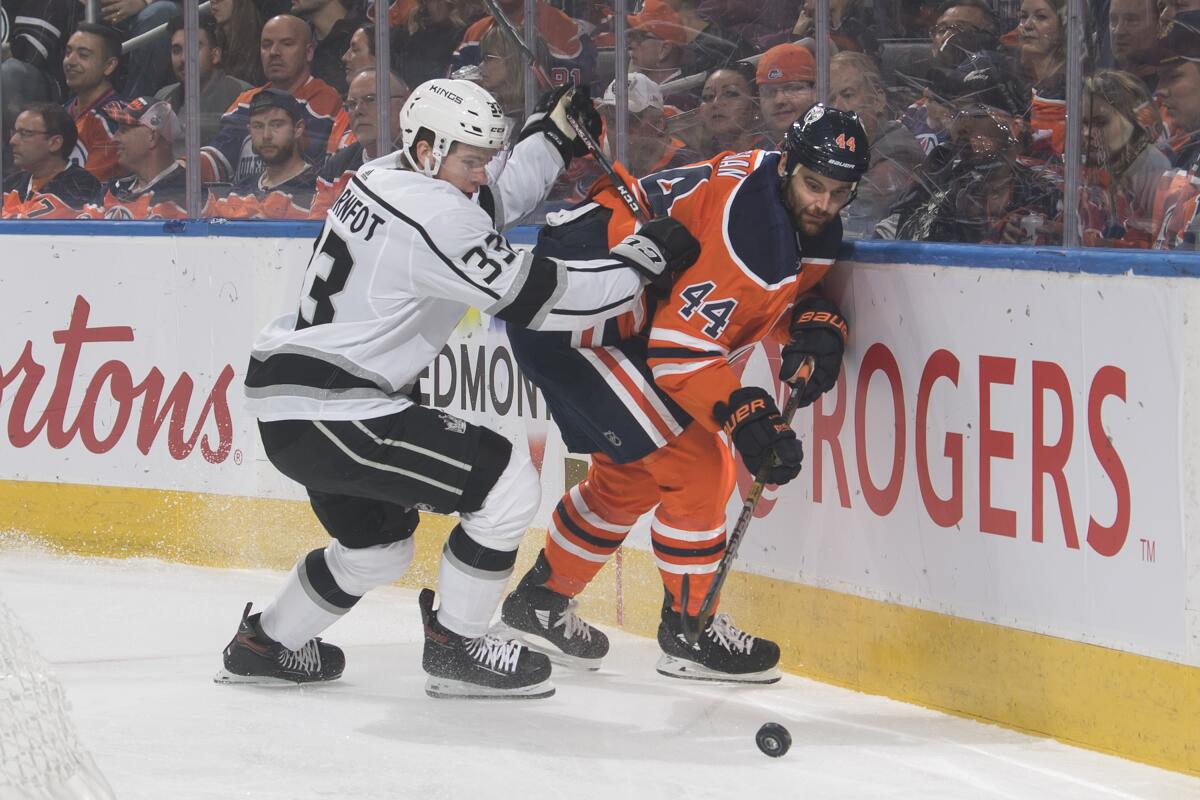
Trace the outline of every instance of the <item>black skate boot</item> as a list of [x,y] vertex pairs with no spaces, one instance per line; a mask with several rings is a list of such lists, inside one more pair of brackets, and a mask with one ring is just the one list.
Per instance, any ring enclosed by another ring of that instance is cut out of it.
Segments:
[[250,614],[251,603],[247,603],[237,633],[223,652],[224,668],[213,678],[216,683],[240,683],[261,684],[322,682],[335,680],[341,676],[345,665],[343,650],[318,638],[311,639],[295,651],[289,650],[282,644],[268,637],[260,627],[260,614]]
[[729,616],[723,613],[715,615],[701,633],[696,645],[689,645],[684,635],[679,612],[672,610],[672,596],[668,593],[664,602],[658,634],[658,640],[663,653],[656,667],[658,673],[674,678],[710,681],[765,684],[777,682],[781,677],[776,667],[780,657],[780,649],[775,642],[750,635],[734,626]]
[[501,620],[530,648],[548,655],[552,661],[566,666],[597,671],[610,646],[606,635],[583,620],[576,614],[577,600],[557,593],[543,586],[550,577],[550,567],[542,550],[531,570],[524,576],[517,587],[504,601],[501,612]]
[[433,609],[434,591],[424,588],[418,598],[425,629],[425,641],[422,664],[429,676],[425,686],[428,696],[439,698],[489,698],[535,699],[553,696],[555,689],[550,682],[551,665],[547,656],[529,649],[517,641],[504,639],[488,634],[474,638],[461,636],[440,625]]

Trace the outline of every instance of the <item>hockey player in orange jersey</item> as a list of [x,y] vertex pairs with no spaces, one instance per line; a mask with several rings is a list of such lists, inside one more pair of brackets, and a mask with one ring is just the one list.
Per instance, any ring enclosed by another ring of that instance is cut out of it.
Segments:
[[[524,373],[541,387],[569,450],[593,454],[587,478],[564,495],[554,511],[542,554],[501,609],[504,623],[524,635],[527,642],[568,663],[595,669],[608,650],[607,637],[577,616],[575,598],[619,547],[637,519],[653,509],[651,544],[666,591],[658,639],[663,652],[657,671],[673,677],[763,683],[777,681],[778,645],[736,628],[726,614],[715,615],[693,647],[683,638],[680,599],[683,574],[691,575],[687,614],[695,617],[726,547],[726,507],[735,483],[735,461],[719,434],[723,430],[751,474],[770,462],[770,482],[782,486],[799,474],[803,453],[794,431],[783,421],[773,397],[759,386],[743,386],[729,362],[769,335],[784,343],[780,378],[795,383],[806,356],[814,356],[816,368],[803,390],[803,406],[835,384],[848,330],[839,310],[812,290],[834,263],[842,238],[839,211],[853,199],[857,183],[870,164],[867,137],[856,115],[817,104],[791,126],[780,152],[752,150],[651,174],[633,185],[646,207],[683,223],[701,243],[701,255],[654,308],[641,307],[587,331],[558,334],[508,330],[514,353]],[[535,252],[585,259],[636,232],[635,219],[608,186],[577,208],[548,217]]]

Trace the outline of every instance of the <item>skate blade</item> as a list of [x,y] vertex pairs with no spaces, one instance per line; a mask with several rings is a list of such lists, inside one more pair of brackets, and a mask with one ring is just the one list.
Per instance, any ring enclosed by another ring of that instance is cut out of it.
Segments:
[[252,675],[240,675],[232,673],[222,668],[213,678],[214,683],[220,684],[241,685],[282,686],[298,686],[302,683],[276,677]]
[[451,679],[428,676],[424,690],[428,696],[441,699],[484,699],[489,700],[498,699],[527,700],[548,698],[555,694],[556,689],[549,680],[528,686],[511,689],[499,689]]
[[656,665],[656,670],[659,674],[676,679],[724,683],[753,684],[772,684],[781,680],[781,675],[777,668],[750,673],[734,674],[712,670],[694,662],[663,654]]
[[493,632],[503,638],[508,638],[518,640],[531,650],[546,655],[552,663],[558,665],[572,669],[586,671],[596,671],[600,669],[604,656],[597,658],[587,658],[569,655],[563,652],[550,642],[542,637],[505,625]]

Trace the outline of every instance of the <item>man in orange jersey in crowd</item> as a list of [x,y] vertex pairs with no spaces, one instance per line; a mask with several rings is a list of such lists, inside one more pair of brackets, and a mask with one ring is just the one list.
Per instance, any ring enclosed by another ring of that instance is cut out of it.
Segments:
[[121,53],[121,41],[118,32],[106,26],[89,23],[81,23],[67,41],[63,63],[66,84],[73,95],[65,107],[76,122],[77,140],[71,159],[89,171],[101,182],[109,180],[117,173],[116,135],[116,125],[104,116],[102,108],[117,97],[111,79],[118,66]]
[[74,219],[85,204],[97,201],[100,195],[100,183],[89,172],[68,160],[77,138],[75,123],[62,106],[52,103],[37,102],[26,106],[16,118],[10,142],[16,172],[4,175],[3,196],[3,218],[8,219]]
[[[657,671],[670,677],[762,683],[777,681],[778,645],[738,629],[724,613],[706,621],[696,646],[683,637],[683,615],[695,618],[726,548],[726,506],[735,483],[735,464],[719,433],[724,430],[750,474],[766,468],[769,483],[782,486],[799,475],[802,446],[769,392],[757,386],[743,386],[730,361],[769,335],[784,343],[780,379],[798,383],[808,356],[816,365],[799,398],[805,406],[836,383],[848,328],[835,304],[812,291],[833,264],[843,237],[839,212],[851,199],[870,161],[866,132],[855,114],[816,105],[792,125],[780,152],[759,150],[721,154],[710,160],[648,175],[634,185],[647,208],[684,224],[701,242],[701,258],[678,278],[656,309],[640,308],[588,330],[558,335],[507,330],[520,369],[540,387],[569,450],[593,455],[587,478],[565,494],[553,513],[545,545],[534,566],[502,606],[503,622],[559,658],[595,669],[609,648],[606,636],[576,616],[574,600],[621,545],[634,522],[652,509],[651,543],[666,592],[657,639],[663,652]],[[535,252],[586,258],[635,231],[635,219],[609,186],[572,211],[549,216]],[[683,575],[691,582],[686,609],[681,602]]]
[[268,84],[242,93],[223,116],[221,127],[213,141],[201,150],[205,180],[214,178],[235,183],[260,175],[264,168],[263,160],[254,153],[248,127],[250,102],[261,88],[279,89],[292,95],[301,105],[305,130],[304,155],[311,163],[322,163],[334,120],[343,100],[334,88],[311,74],[314,46],[310,29],[304,21],[292,15],[280,15],[269,20],[263,28],[260,39],[260,55]]

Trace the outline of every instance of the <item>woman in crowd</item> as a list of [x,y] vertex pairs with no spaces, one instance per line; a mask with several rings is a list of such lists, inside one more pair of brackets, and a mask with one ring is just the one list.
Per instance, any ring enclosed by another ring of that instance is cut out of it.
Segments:
[[217,23],[222,51],[222,61],[226,74],[244,81],[254,86],[260,86],[266,82],[261,63],[259,42],[264,20],[253,0],[211,0],[210,11]]
[[375,48],[375,29],[373,23],[365,23],[352,34],[348,48],[341,56],[341,60],[344,67],[347,85],[360,70],[376,67]]
[[460,42],[470,20],[462,17],[464,4],[459,0],[416,0],[416,4],[405,25],[393,30],[391,42],[393,69],[413,88],[430,79],[444,77],[448,74],[453,53]]
[[702,125],[698,150],[704,159],[723,151],[742,151],[754,148],[774,149],[774,144],[762,133],[753,68],[743,64],[733,64],[712,72],[704,83],[698,110]]
[[[479,66],[478,82],[495,96],[507,116],[514,120],[514,129],[518,129],[524,120],[525,104],[525,65],[522,53],[499,26],[493,26],[483,36],[480,41],[481,60]],[[549,56],[545,44],[539,39],[535,46],[535,55],[543,65],[549,63]]]
[[1063,156],[1065,144],[1066,89],[1065,78],[1066,54],[1066,0],[1023,0],[1018,19],[1018,50],[1019,62],[1032,89],[1030,112],[1031,155],[1044,159]]
[[1146,126],[1144,117],[1148,112],[1157,120],[1158,112],[1145,85],[1135,76],[1124,71],[1102,70],[1084,79],[1083,124],[1087,168],[1080,212],[1083,245],[1095,246],[1148,248],[1152,242],[1151,220],[1154,192],[1160,177],[1170,166],[1169,161],[1155,144],[1157,124]]

